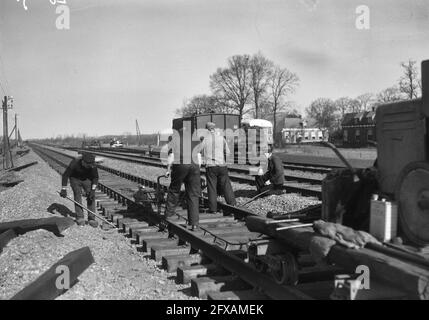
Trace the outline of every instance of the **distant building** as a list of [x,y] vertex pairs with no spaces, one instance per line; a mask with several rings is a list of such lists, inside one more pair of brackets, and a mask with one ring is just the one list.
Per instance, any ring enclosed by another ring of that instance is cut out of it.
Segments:
[[341,124],[343,137],[343,145],[353,147],[361,147],[369,145],[369,141],[376,141],[375,120],[375,111],[363,111],[365,112],[353,113],[349,113],[345,114]]
[[323,128],[317,128],[315,119],[309,118],[305,119],[297,118],[285,118],[284,123],[284,127],[282,130],[282,139],[284,143],[295,143],[327,140],[327,130]]

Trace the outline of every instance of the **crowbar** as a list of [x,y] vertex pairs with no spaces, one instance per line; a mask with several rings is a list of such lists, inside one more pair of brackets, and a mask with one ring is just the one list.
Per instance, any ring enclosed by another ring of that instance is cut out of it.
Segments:
[[[104,218],[100,216],[96,213],[95,213],[86,207],[79,203],[67,196],[66,195],[66,199],[70,200],[71,201],[82,208],[83,209],[87,211],[87,212],[92,214],[97,218],[105,222],[113,227],[117,229],[119,229],[118,227]],[[60,192],[57,192],[57,193],[61,195]]]
[[269,189],[267,190],[266,190],[258,194],[245,203],[240,206],[244,206],[255,200],[261,196],[267,193],[273,189]]

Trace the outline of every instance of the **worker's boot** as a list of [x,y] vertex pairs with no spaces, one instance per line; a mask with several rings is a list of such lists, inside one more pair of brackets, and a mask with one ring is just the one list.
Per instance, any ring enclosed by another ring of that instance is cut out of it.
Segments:
[[88,223],[91,227],[96,228],[98,227],[98,222],[95,220],[88,220]]
[[98,222],[96,220],[94,215],[90,214],[88,214],[88,223],[90,226],[95,228],[98,227]]
[[85,224],[85,219],[83,218],[77,218],[76,221],[77,225],[80,226],[84,226]]
[[188,231],[189,230],[193,232],[197,232],[196,231],[200,230],[198,225],[189,225],[188,227]]

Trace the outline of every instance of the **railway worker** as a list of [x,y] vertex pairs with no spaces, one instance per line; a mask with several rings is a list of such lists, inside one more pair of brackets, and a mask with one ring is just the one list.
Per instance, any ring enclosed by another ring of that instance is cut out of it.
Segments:
[[[81,158],[77,158],[71,161],[62,176],[62,188],[60,193],[62,197],[66,198],[67,194],[66,188],[69,179],[73,192],[75,202],[82,204],[82,190],[84,191],[87,199],[87,208],[93,212],[95,212],[95,192],[99,178],[97,169],[95,165],[95,155],[88,153],[84,153]],[[75,204],[76,221],[78,225],[85,225],[84,213],[82,209],[79,205]],[[97,227],[98,223],[95,219],[94,215],[88,212],[88,224],[93,227]]]
[[171,176],[171,180],[167,195],[166,204],[165,217],[168,219],[174,215],[178,203],[182,184],[185,184],[185,196],[187,207],[188,224],[191,231],[197,230],[199,223],[199,200],[201,193],[200,163],[194,159],[191,159],[190,163],[185,163],[183,155],[180,151],[180,138],[175,136],[170,143],[170,149],[168,154],[166,178]]
[[257,189],[258,194],[270,190],[272,190],[264,195],[280,193],[282,192],[285,179],[284,178],[284,169],[283,164],[280,158],[273,154],[273,145],[268,145],[268,149],[265,155],[268,160],[268,164],[267,171],[263,174],[255,177]]
[[216,132],[216,128],[215,123],[209,121],[206,125],[207,133],[199,146],[199,150],[202,154],[206,169],[207,189],[208,193],[209,213],[217,213],[217,201],[218,193],[223,194],[227,204],[235,206],[236,201],[228,174],[228,170],[225,157],[230,155],[230,151],[225,137]]

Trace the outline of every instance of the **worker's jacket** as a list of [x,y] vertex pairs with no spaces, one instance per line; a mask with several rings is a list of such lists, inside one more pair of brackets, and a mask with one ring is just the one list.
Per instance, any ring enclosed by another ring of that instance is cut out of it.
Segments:
[[202,157],[204,162],[207,167],[214,166],[226,166],[225,160],[225,156],[230,156],[230,150],[228,146],[225,138],[221,135],[215,132],[210,132],[205,135],[204,139],[199,146],[199,151],[202,153],[203,157]]
[[91,184],[93,185],[97,185],[99,177],[98,175],[98,171],[96,167],[91,168],[87,168],[83,167],[82,163],[82,159],[78,158],[71,161],[71,162],[65,171],[62,176],[62,186],[67,186],[68,179],[71,178],[75,178],[81,180],[87,180],[87,179],[91,180]]
[[274,185],[283,185],[285,180],[284,179],[284,169],[283,164],[280,158],[276,155],[272,154],[270,158],[268,160],[268,167],[267,171],[263,176],[264,180],[266,181],[270,180],[270,182]]

